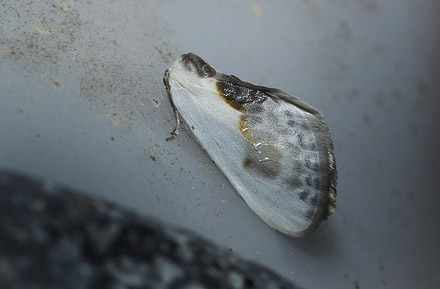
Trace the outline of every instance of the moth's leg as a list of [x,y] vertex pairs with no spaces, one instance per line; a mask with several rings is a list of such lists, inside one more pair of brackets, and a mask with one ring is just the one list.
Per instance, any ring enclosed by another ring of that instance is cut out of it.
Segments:
[[165,72],[163,80],[164,84],[166,88],[168,97],[173,109],[175,115],[176,123],[175,127],[171,132],[171,137],[166,138],[166,141],[170,141],[174,139],[178,134],[181,121],[181,118],[179,113],[172,99],[170,91],[169,78],[169,73],[168,68]]

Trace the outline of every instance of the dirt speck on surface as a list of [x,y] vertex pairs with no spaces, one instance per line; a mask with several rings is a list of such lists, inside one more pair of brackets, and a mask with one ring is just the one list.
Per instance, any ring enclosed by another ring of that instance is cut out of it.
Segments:
[[376,107],[383,107],[385,105],[386,99],[385,95],[381,93],[376,94],[373,98],[373,102]]
[[429,88],[426,82],[422,80],[417,80],[416,83],[416,88],[418,92],[422,95],[424,95],[428,93],[429,92]]
[[355,289],[360,289],[361,288],[358,281],[355,280],[353,283]]
[[393,98],[397,101],[400,101],[402,98],[403,97],[403,93],[399,90],[394,90],[392,96],[393,94]]

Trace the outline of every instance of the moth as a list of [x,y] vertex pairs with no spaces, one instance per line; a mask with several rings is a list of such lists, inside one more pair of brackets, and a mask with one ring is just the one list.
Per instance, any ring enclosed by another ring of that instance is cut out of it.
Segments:
[[328,128],[318,110],[296,97],[278,89],[255,85],[241,80],[235,76],[224,74],[216,70],[195,54],[189,53],[180,56],[164,74],[164,83],[176,117],[176,124],[169,141],[178,134],[182,119],[191,130],[193,134],[250,208],[271,227],[288,235],[300,237],[314,230],[322,220],[326,219],[334,212],[336,204],[337,171],[332,142]]

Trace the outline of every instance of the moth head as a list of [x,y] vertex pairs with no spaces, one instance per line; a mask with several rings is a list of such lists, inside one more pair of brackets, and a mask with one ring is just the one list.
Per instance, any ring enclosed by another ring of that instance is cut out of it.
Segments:
[[180,56],[164,74],[163,81],[170,97],[171,97],[171,91],[172,87],[177,87],[187,89],[195,88],[199,89],[201,85],[215,85],[217,71],[208,64],[200,57],[192,53],[188,53]]
[[183,67],[186,71],[191,73],[192,74],[196,74],[200,77],[205,78],[210,78],[215,76],[216,74],[216,70],[203,60],[203,59],[196,55],[192,53],[186,53],[188,54],[184,54],[176,61],[178,62],[174,65],[179,65]]

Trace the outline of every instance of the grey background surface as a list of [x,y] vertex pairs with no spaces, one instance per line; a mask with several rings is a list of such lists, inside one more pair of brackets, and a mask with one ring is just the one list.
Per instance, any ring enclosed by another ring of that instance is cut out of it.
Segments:
[[[0,167],[25,173],[104,197],[141,213],[191,230],[249,259],[264,264],[297,284],[307,288],[432,288],[438,287],[440,250],[438,179],[440,175],[439,105],[440,79],[438,2],[407,0],[270,1],[57,1],[2,1],[0,7]],[[184,131],[172,142],[165,141],[174,125],[174,117],[162,83],[162,74],[180,54],[190,51],[196,53],[218,70],[257,84],[280,88],[298,96],[322,111],[331,130],[339,173],[338,200],[336,214],[307,239],[294,239],[272,230],[251,211],[189,133]]]

